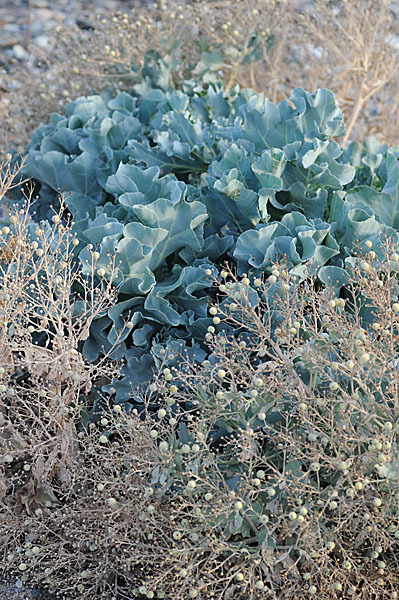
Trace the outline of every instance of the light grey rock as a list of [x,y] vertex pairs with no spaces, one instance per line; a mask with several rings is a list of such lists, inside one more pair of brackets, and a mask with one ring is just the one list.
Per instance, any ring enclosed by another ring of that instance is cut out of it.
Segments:
[[3,26],[3,30],[4,32],[13,33],[19,33],[21,28],[20,27],[18,24],[14,23],[8,23]]
[[48,0],[32,0],[32,6],[36,8],[47,8],[48,6]]
[[42,49],[49,50],[53,49],[53,42],[45,35],[40,35],[33,39],[33,43],[38,47]]
[[43,23],[39,21],[34,21],[31,25],[31,29],[30,29],[32,37],[37,37],[43,34],[44,32],[44,30]]
[[19,44],[15,44],[12,48],[13,55],[19,60],[23,60],[27,58],[29,55],[28,51],[21,45]]

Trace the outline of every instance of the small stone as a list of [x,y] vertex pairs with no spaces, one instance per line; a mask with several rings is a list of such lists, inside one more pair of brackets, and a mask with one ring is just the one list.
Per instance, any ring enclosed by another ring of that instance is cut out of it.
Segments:
[[81,30],[94,31],[94,27],[92,23],[85,19],[79,18],[76,20],[76,24]]
[[12,51],[15,57],[19,60],[23,60],[27,58],[29,54],[27,50],[21,45],[20,44],[16,44],[12,47]]
[[34,44],[38,47],[46,50],[50,50],[51,49],[53,45],[52,43],[46,35],[38,35],[33,41]]
[[21,30],[21,26],[16,23],[8,23],[10,24],[5,24],[3,27],[3,31],[6,32],[15,33],[19,33]]
[[44,32],[44,30],[42,22],[38,21],[34,21],[31,25],[31,29],[30,29],[32,37],[37,37],[43,34]]

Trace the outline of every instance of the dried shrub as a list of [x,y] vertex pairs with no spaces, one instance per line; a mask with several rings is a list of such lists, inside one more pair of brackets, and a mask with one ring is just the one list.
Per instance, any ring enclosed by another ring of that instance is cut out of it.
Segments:
[[[34,222],[31,217],[32,187],[25,182],[26,204],[19,212],[10,213],[9,225],[5,225],[0,232],[0,565],[4,574],[22,584],[28,580],[62,598],[94,599],[112,594],[119,599],[131,597],[131,588],[142,579],[142,572],[154,569],[151,537],[156,533],[159,545],[164,544],[165,554],[174,528],[169,503],[156,502],[157,520],[150,524],[144,520],[143,510],[151,517],[148,482],[159,464],[160,452],[152,431],[134,410],[129,416],[108,398],[91,392],[119,374],[121,363],[112,356],[121,336],[104,356],[93,364],[86,364],[78,345],[87,338],[91,321],[112,306],[117,296],[117,289],[103,280],[95,285],[96,252],[92,252],[92,264],[88,275],[84,277],[75,255],[76,239],[71,236],[69,219],[63,223],[64,197],[60,197],[60,210],[48,221]],[[6,194],[18,176],[21,164],[11,167],[9,155],[1,166],[1,194]],[[88,424],[87,409],[97,406],[95,423]],[[111,282],[115,267],[115,257],[110,257]]]
[[[34,563],[51,570],[54,563],[62,576],[67,589],[69,584],[75,589],[76,570],[83,565],[81,550],[88,541],[85,520],[91,515],[91,534],[99,539],[102,520],[93,508],[87,505],[87,514],[80,506],[88,488],[91,494],[92,468],[100,469],[101,480],[112,482],[116,478],[116,487],[125,485],[116,475],[117,469],[126,468],[126,453],[120,460],[107,458],[98,466],[99,449],[92,455],[93,447],[84,445],[84,410],[92,402],[91,391],[95,383],[108,381],[119,372],[119,362],[109,359],[113,349],[95,364],[87,365],[79,351],[79,342],[87,338],[90,324],[97,315],[113,305],[116,291],[109,282],[94,286],[94,269],[97,257],[93,252],[91,275],[82,277],[74,255],[75,241],[69,233],[69,225],[61,224],[65,202],[60,198],[61,210],[48,222],[34,223],[28,214],[33,196],[26,185],[26,206],[20,212],[11,215],[10,224],[3,227],[0,236],[0,496],[1,564],[22,573]],[[147,464],[145,437],[135,429],[128,455],[135,465]],[[109,579],[113,557],[107,558],[107,543],[113,547],[112,535],[104,525],[100,554],[105,562],[98,566],[98,579]],[[8,156],[2,167],[1,194],[7,193],[21,166],[11,169]],[[92,555],[92,562],[98,563],[98,551]],[[71,580],[64,575],[65,564],[70,572]],[[134,526],[125,524],[131,533]],[[114,267],[110,259],[110,267],[113,273]]]
[[[88,429],[79,428],[76,418],[64,416],[59,428],[57,449],[50,441],[49,447],[54,449],[48,457],[38,439],[38,423],[31,428],[37,437],[28,446],[26,433],[19,436],[7,424],[0,427],[2,446],[7,448],[0,474],[2,488],[0,527],[2,534],[0,546],[2,564],[7,566],[7,575],[15,577],[23,582],[28,580],[62,598],[94,599],[99,597],[125,599],[132,597],[132,589],[142,578],[142,572],[153,571],[153,553],[152,538],[168,553],[168,538],[172,536],[173,526],[168,505],[156,502],[156,519],[149,523],[149,488],[146,484],[157,465],[159,452],[147,426],[135,413],[127,416],[125,412],[112,412],[112,405],[105,399],[104,406],[110,413]],[[10,420],[13,428],[30,412],[22,408]],[[47,425],[47,419],[42,417],[42,428],[46,426],[50,437],[53,432]],[[40,410],[50,409],[49,404],[40,399]],[[63,454],[61,467],[56,450]],[[36,491],[33,503],[32,496],[34,486]]]
[[[281,260],[267,281],[251,281],[244,275],[240,282],[228,268],[217,279],[222,301],[209,309],[215,323],[206,334],[214,353],[199,369],[186,362],[184,371],[165,369],[153,388],[163,395],[166,407],[157,414],[172,426],[158,429],[163,462],[152,483],[155,499],[169,493],[171,503],[178,502],[175,551],[166,555],[154,545],[155,563],[162,565],[158,573],[146,578],[140,591],[151,594],[162,588],[170,598],[264,598],[285,599],[317,597],[327,600],[344,596],[361,599],[396,598],[399,581],[398,547],[399,543],[398,399],[397,340],[399,322],[397,242],[386,239],[381,244],[386,259],[378,261],[369,243],[367,255],[357,252],[351,272],[351,283],[341,290],[341,297],[315,287],[314,274],[298,287]],[[222,331],[224,322],[242,326],[242,338],[231,338]],[[272,326],[271,313],[279,314],[279,327]],[[193,408],[183,411],[179,408],[189,400]],[[260,291],[257,303],[253,285]]]

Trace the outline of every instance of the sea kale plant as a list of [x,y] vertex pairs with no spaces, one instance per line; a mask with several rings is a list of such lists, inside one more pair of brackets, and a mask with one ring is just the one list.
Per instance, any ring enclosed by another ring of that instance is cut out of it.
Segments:
[[[346,268],[352,243],[357,242],[364,251],[366,238],[377,246],[381,235],[393,234],[398,226],[398,152],[369,139],[364,149],[353,143],[344,151],[333,138],[344,134],[343,116],[331,92],[325,88],[309,94],[299,87],[277,105],[250,90],[234,88],[226,94],[219,83],[202,84],[190,79],[178,90],[166,92],[149,84],[148,78],[131,91],[82,97],[67,105],[64,115],[54,114],[34,132],[25,153],[24,175],[35,178],[36,219],[47,218],[61,191],[66,194],[66,205],[73,218],[73,232],[79,241],[73,252],[86,274],[92,263],[93,252],[97,254],[96,275],[110,283],[109,255],[115,256],[115,270],[111,281],[118,288],[118,302],[92,320],[89,337],[82,343],[82,354],[93,364],[120,339],[113,357],[124,360],[120,378],[102,386],[102,392],[114,393],[117,404],[126,404],[127,411],[141,402],[135,389],[147,387],[160,363],[176,367],[183,350],[191,360],[200,362],[208,357],[204,337],[212,321],[207,311],[208,303],[218,298],[211,281],[223,262],[248,275],[252,297],[257,297],[253,279],[271,273],[274,260],[287,254],[289,273],[304,281],[309,266],[312,274],[318,266],[318,284],[331,285],[337,294],[347,278]],[[97,396],[92,410],[99,402],[100,389],[96,389]]]

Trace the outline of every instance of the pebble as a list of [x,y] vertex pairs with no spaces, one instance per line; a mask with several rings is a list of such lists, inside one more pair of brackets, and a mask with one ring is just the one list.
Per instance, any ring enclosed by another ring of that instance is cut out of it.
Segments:
[[394,35],[393,37],[392,35],[392,39],[388,40],[389,44],[394,48],[398,50],[399,50],[399,37],[398,35]]
[[3,26],[3,30],[4,32],[17,33],[20,31],[20,25],[19,25],[15,23],[10,23]]
[[4,579],[0,577],[0,599],[3,600],[46,600],[44,599],[50,600],[50,596],[46,594],[45,596],[40,593],[38,589],[34,588],[27,588],[23,586],[22,582],[11,583]]
[[13,55],[19,60],[23,60],[27,58],[29,55],[28,51],[21,45],[19,44],[15,44],[12,48]]
[[31,3],[33,7],[38,8],[47,8],[48,6],[48,0],[32,0]]
[[47,50],[51,50],[53,47],[53,42],[45,35],[39,35],[33,39],[33,44],[34,44],[38,47]]
[[43,34],[44,32],[44,27],[42,22],[35,20],[31,25],[30,31],[33,38]]

